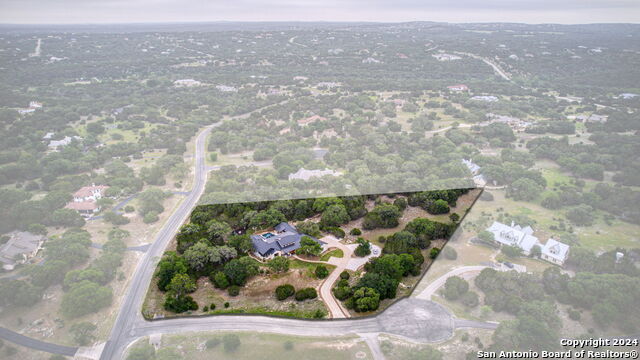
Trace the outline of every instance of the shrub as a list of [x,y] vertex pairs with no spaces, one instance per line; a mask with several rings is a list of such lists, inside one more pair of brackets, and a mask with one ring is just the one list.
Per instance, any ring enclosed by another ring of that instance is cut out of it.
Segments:
[[452,247],[448,246],[443,249],[443,255],[446,259],[451,260],[456,260],[457,258],[457,252]]
[[211,303],[209,307],[209,308],[211,311],[215,310],[216,306],[216,305],[215,303]]
[[129,205],[128,205],[124,207],[124,211],[127,213],[131,213],[135,211],[135,208],[133,206]]
[[205,305],[202,310],[204,312],[208,312],[209,311],[209,307]]
[[283,345],[284,349],[288,351],[292,350],[294,346],[293,342],[289,341],[286,341]]
[[358,238],[357,242],[358,242],[359,246],[355,249],[354,254],[359,257],[363,257],[367,256],[371,254],[371,246],[370,242],[369,242],[363,238]]
[[348,280],[350,277],[350,275],[346,270],[344,271],[340,274],[340,278],[346,280]]
[[224,305],[225,308],[228,308],[230,306],[229,302],[225,302]]
[[294,295],[295,293],[295,289],[292,285],[288,284],[284,284],[277,287],[275,291],[276,297],[278,300],[282,301]]
[[205,343],[206,348],[208,349],[212,349],[218,346],[221,342],[222,341],[218,338],[210,338],[212,339],[208,339]]
[[159,220],[158,212],[154,211],[150,211],[143,216],[143,222],[146,224],[148,224],[156,222]]
[[233,285],[228,288],[228,293],[229,295],[234,297],[238,295],[239,295],[240,289],[240,287],[236,285]]
[[393,203],[396,207],[402,211],[404,211],[408,205],[406,198],[400,197],[396,199],[395,199]]
[[468,292],[469,286],[468,282],[462,278],[457,276],[452,276],[447,279],[444,285],[444,297],[448,300],[456,300],[460,298]]
[[322,279],[326,278],[329,274],[329,272],[327,268],[323,265],[318,265],[315,269],[315,274],[317,278]]
[[580,320],[581,316],[580,312],[574,309],[569,309],[568,311],[568,315],[570,319],[576,321]]
[[466,306],[471,308],[476,307],[479,303],[479,299],[478,294],[472,291],[469,291],[463,295],[461,299],[461,302]]
[[438,255],[440,253],[440,249],[438,248],[434,248],[430,250],[429,256],[431,259],[435,259]]
[[165,300],[164,306],[165,310],[170,311],[177,313],[180,313],[192,310],[197,310],[198,308],[197,304],[191,296],[183,296],[177,297],[172,294],[168,294]]
[[317,293],[315,289],[313,288],[305,288],[298,290],[295,294],[295,299],[298,301],[303,301],[309,299],[313,299],[317,298]]
[[350,231],[350,235],[358,236],[362,234],[362,231],[358,228],[354,228]]
[[352,289],[347,286],[338,286],[333,289],[333,293],[336,298],[341,301],[343,301],[350,297],[352,294]]
[[223,272],[219,271],[218,271],[213,274],[213,275],[211,279],[213,283],[216,288],[225,289],[229,286],[229,282],[227,277]]
[[342,229],[338,227],[326,227],[324,230],[329,233],[333,235],[337,238],[344,238],[346,234],[343,229]]
[[324,318],[326,316],[326,312],[320,309],[318,309],[314,312],[313,317],[313,318],[318,319]]

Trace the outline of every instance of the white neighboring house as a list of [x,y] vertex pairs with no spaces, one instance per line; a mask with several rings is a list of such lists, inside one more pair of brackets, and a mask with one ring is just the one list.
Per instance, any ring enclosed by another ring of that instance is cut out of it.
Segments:
[[447,89],[451,92],[458,92],[469,91],[469,89],[467,85],[463,84],[459,84],[455,85],[447,86]]
[[570,247],[565,244],[550,238],[547,242],[541,249],[541,258],[547,261],[560,265],[564,264],[568,257]]
[[492,102],[496,102],[499,100],[498,97],[491,95],[477,95],[479,96],[475,96],[471,97],[471,100],[477,101]]
[[57,151],[62,147],[69,145],[73,140],[77,140],[79,141],[83,139],[82,137],[76,136],[71,137],[67,136],[61,140],[51,140],[48,145],[48,146],[50,150]]
[[100,211],[100,207],[96,202],[103,197],[105,190],[109,188],[109,186],[91,184],[93,185],[83,187],[74,193],[73,197],[73,201],[68,203],[64,208],[75,210],[84,216],[90,216],[99,211]]
[[461,57],[456,55],[444,53],[437,53],[439,54],[434,54],[431,56],[435,58],[439,61],[448,61],[459,60],[462,58]]
[[320,177],[329,175],[334,176],[338,176],[342,173],[326,168],[323,170],[309,170],[301,168],[296,172],[288,175],[288,179],[291,180],[297,179],[307,181],[314,177]]
[[495,222],[486,230],[494,234],[495,241],[503,245],[519,247],[527,257],[534,245],[539,245],[538,238],[532,235],[534,230],[529,226],[523,228],[513,223],[509,226],[498,222]]
[[514,246],[520,248],[527,257],[534,246],[539,246],[541,250],[541,259],[545,260],[558,265],[562,266],[568,257],[570,246],[551,238],[543,245],[533,234],[534,230],[530,226],[522,227],[512,222],[510,226],[499,222],[495,222],[486,230],[492,233],[496,242],[503,245]]
[[35,112],[36,109],[39,109],[43,107],[42,103],[35,101],[30,101],[29,106],[28,108],[22,108],[17,110],[20,115],[22,115]]
[[481,167],[472,161],[472,159],[462,159],[463,164],[469,169],[473,176],[474,184],[480,187],[484,187],[487,183],[486,179],[483,174],[480,173]]
[[16,265],[25,263],[35,256],[41,248],[46,237],[26,232],[13,231],[7,235],[11,238],[7,242],[0,247],[0,261],[3,269],[9,271],[14,269]]
[[192,79],[180,79],[174,81],[173,84],[176,87],[188,87],[199,86],[203,84],[199,81]]
[[223,85],[216,85],[215,88],[220,91],[223,92],[237,92],[238,90],[237,88],[233,86]]

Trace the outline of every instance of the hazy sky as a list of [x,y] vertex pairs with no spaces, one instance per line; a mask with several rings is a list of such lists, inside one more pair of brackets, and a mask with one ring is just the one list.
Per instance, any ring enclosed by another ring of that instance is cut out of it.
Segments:
[[372,21],[395,22],[402,21],[499,22],[552,23],[640,22],[640,0],[0,0],[0,23],[28,23],[33,24],[74,23],[169,22],[207,21],[229,20],[234,21]]

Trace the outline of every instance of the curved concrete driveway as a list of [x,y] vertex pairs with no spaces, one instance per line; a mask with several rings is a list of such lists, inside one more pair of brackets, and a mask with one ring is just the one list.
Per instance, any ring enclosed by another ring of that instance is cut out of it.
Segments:
[[322,284],[320,288],[320,295],[329,309],[331,319],[332,318],[345,318],[349,317],[349,313],[335,297],[332,292],[333,285],[337,280],[342,272],[346,269],[352,256],[353,251],[333,236],[329,235],[319,240],[326,242],[328,248],[334,247],[343,251],[343,258],[332,258],[337,260],[331,261],[331,264],[336,266],[336,267]]
[[479,272],[488,267],[486,266],[465,266],[463,267],[457,268],[450,271],[429,284],[422,292],[415,296],[415,297],[419,299],[430,300],[432,296],[446,281],[449,277],[456,276],[469,272]]

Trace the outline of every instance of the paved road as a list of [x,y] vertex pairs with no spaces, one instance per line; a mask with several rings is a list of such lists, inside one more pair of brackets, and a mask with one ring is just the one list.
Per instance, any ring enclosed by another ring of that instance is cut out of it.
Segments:
[[205,148],[206,138],[212,128],[221,124],[222,122],[207,127],[196,137],[195,166],[195,176],[193,189],[186,197],[177,210],[173,213],[160,231],[156,239],[150,246],[143,259],[139,262],[125,296],[121,305],[121,310],[111,331],[110,340],[106,344],[100,359],[121,359],[124,348],[131,340],[130,335],[137,322],[143,321],[140,312],[145,295],[154,273],[157,262],[169,243],[198,201],[205,187],[207,175],[205,163]]
[[412,298],[406,298],[394,304],[381,314],[375,317],[344,320],[303,320],[247,315],[225,315],[205,317],[191,317],[139,322],[128,336],[132,341],[140,337],[156,334],[167,334],[216,330],[225,331],[260,331],[299,336],[342,336],[347,335],[384,332],[416,341],[428,343],[438,342],[450,338],[456,326],[454,318],[446,308],[434,302]]
[[25,347],[46,352],[68,356],[74,356],[79,348],[73,347],[59,345],[45,342],[28,337],[12,331],[6,328],[0,327],[0,338],[4,339]]
[[510,82],[512,81],[510,77],[500,66],[489,59],[475,54],[464,52],[453,52],[460,55],[465,55],[482,61],[493,68],[494,72],[495,72],[501,77],[505,80]]
[[457,268],[450,271],[429,284],[420,294],[416,295],[416,298],[427,300],[430,300],[432,296],[446,281],[449,277],[456,276],[469,272],[479,272],[488,267],[486,266],[465,266],[463,267]]

